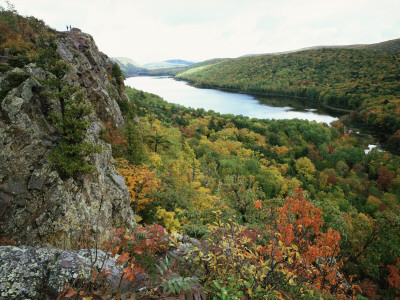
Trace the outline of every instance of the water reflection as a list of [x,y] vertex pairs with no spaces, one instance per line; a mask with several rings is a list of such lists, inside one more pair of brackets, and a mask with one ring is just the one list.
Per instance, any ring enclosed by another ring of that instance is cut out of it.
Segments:
[[212,89],[201,89],[193,87],[182,81],[175,81],[174,79],[165,77],[132,77],[125,80],[125,84],[139,90],[152,93],[160,96],[166,101],[197,109],[202,108],[206,110],[212,110],[224,114],[243,115],[251,118],[270,119],[292,119],[296,118],[319,122],[330,123],[338,119],[338,115],[323,109],[311,101],[302,99],[275,97],[254,97],[249,95],[233,93]]

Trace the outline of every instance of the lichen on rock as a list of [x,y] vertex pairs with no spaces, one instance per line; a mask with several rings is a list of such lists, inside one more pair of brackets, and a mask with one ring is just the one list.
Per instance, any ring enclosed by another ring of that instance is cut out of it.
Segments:
[[26,246],[14,247],[16,246],[0,246],[0,299],[56,299],[61,292],[65,284],[71,284],[78,276],[86,279],[90,277],[93,269],[100,272],[102,269],[109,270],[110,275],[107,278],[110,289],[115,289],[120,286],[123,270],[122,265],[116,265],[117,256],[113,258],[106,253],[100,250],[63,250],[52,248],[38,248]]

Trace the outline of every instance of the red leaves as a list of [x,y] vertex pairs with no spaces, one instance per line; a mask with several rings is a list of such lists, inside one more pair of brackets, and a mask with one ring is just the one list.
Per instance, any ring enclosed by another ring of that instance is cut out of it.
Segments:
[[126,150],[127,142],[125,138],[122,134],[119,129],[118,129],[109,122],[105,124],[105,128],[102,130],[101,135],[102,139],[104,139],[107,143],[111,144],[113,152],[114,158],[115,156],[120,157]]
[[378,184],[382,189],[387,190],[391,188],[393,184],[393,178],[395,177],[393,173],[385,167],[380,167],[378,170],[378,176],[377,180]]
[[[112,250],[111,257],[115,257],[119,253],[121,253],[116,260],[116,265],[123,265],[123,279],[129,281],[135,281],[138,273],[146,272],[143,267],[146,263],[143,259],[142,255],[149,254],[164,253],[166,252],[169,241],[166,237],[167,233],[164,227],[157,225],[150,227],[142,227],[138,226],[134,232],[127,232],[123,229],[119,229],[113,232],[113,236],[110,240],[112,243],[105,247]],[[108,275],[107,270],[103,274]],[[95,276],[103,276],[101,274]]]
[[387,266],[389,270],[389,274],[388,279],[389,285],[396,290],[396,294],[400,295],[400,257],[398,257],[397,260],[397,266],[393,266],[391,265]]

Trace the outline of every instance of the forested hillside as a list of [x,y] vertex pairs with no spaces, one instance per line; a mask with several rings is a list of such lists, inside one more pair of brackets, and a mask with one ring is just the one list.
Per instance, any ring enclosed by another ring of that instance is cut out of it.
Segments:
[[355,49],[369,50],[372,51],[382,51],[390,53],[399,53],[400,51],[400,39],[393,39],[395,40],[390,40],[383,42],[371,44],[349,46]]
[[392,144],[398,145],[400,122],[400,62],[398,54],[348,49],[320,49],[281,55],[267,55],[241,58],[191,70],[178,74],[177,78],[187,80],[201,87],[214,87],[252,94],[273,95],[287,95],[305,97],[315,100],[329,106],[356,111],[353,117],[378,130],[392,136]]
[[[125,87],[119,66],[98,50],[92,37],[75,28],[67,32],[56,32],[35,18],[19,16],[12,6],[7,9],[0,8],[0,296],[9,299],[376,299],[395,299],[400,293],[400,157],[374,149],[366,155],[362,141],[344,132],[342,123],[336,121],[330,126],[302,120],[262,120],[191,109],[168,103],[157,96]],[[316,94],[322,102],[349,108],[383,98],[389,114],[397,114],[396,57],[385,54],[369,68],[366,52],[338,52],[327,50],[307,53],[308,64],[296,54],[285,56],[246,58],[227,63],[223,61],[214,66],[201,66],[203,72],[187,72],[200,79],[206,73],[226,87],[264,93],[262,79],[265,73],[276,81],[269,93],[288,90],[294,95]],[[349,76],[351,67],[359,85],[353,92],[340,80]],[[340,72],[328,58],[344,64],[350,54],[358,61]],[[331,96],[343,89],[348,92],[351,101]],[[252,86],[245,74],[254,76],[259,85]],[[255,59],[256,63],[250,73],[245,67]],[[366,76],[378,76],[368,86]],[[310,68],[320,55],[326,58]],[[328,83],[327,75],[337,78]]]
[[[326,293],[339,298],[348,293],[360,293],[369,298],[376,294],[389,298],[394,295],[393,287],[389,265],[396,266],[400,251],[399,211],[400,179],[399,175],[400,159],[388,153],[374,151],[366,155],[356,138],[343,134],[343,124],[337,122],[331,128],[314,122],[295,120],[270,121],[208,113],[201,109],[194,110],[167,103],[155,95],[129,89],[128,94],[139,115],[145,149],[140,168],[136,157],[130,158],[131,162],[120,160],[119,170],[129,182],[142,182],[142,188],[130,187],[134,210],[143,224],[158,222],[172,232],[181,232],[200,240],[200,244],[192,251],[201,258],[194,259],[200,273],[190,273],[191,278],[199,275],[204,289],[218,295],[224,290],[230,297],[241,295],[249,299],[258,299],[265,295],[300,297],[303,292],[312,298],[312,293]],[[121,140],[123,133],[109,127],[106,134],[117,156],[129,158],[129,152]],[[331,263],[325,265],[313,255],[321,255]],[[172,269],[181,274],[186,274],[177,264]],[[353,283],[340,280],[353,278]],[[342,271],[345,277],[335,277]],[[311,278],[306,272],[314,272]],[[311,292],[310,287],[318,288]]]
[[215,64],[222,61],[226,61],[230,59],[226,59],[222,58],[220,59],[216,58],[218,59],[212,59],[197,63],[195,63],[189,66],[183,67],[162,68],[156,69],[152,69],[144,70],[138,75],[145,76],[174,76],[187,70],[203,66]]

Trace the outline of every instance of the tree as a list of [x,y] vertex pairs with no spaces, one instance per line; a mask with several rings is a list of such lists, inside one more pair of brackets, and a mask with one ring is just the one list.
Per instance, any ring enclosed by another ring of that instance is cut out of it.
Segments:
[[389,170],[387,168],[382,166],[378,170],[378,176],[377,181],[380,187],[386,191],[392,187],[393,183],[394,174]]
[[323,225],[322,212],[307,201],[301,189],[297,189],[295,195],[286,198],[286,203],[280,208],[263,208],[259,201],[252,202],[268,223],[259,229],[250,229],[232,222],[213,226],[209,239],[202,250],[198,248],[194,250],[195,261],[200,265],[206,274],[204,280],[212,282],[217,289],[229,291],[239,297],[250,299],[267,298],[271,295],[278,297],[286,290],[290,290],[294,299],[299,298],[307,293],[314,294],[314,288],[325,294],[332,295],[340,299],[347,299],[350,295],[354,297],[359,288],[351,284],[351,280],[346,279],[341,272],[342,261],[337,258],[340,252],[339,242],[340,234],[329,227],[326,232],[320,231]]
[[242,220],[245,224],[247,221],[247,214],[249,210],[253,205],[255,200],[259,199],[264,196],[262,191],[259,189],[258,184],[255,180],[253,176],[245,176],[237,174],[226,176],[223,183],[221,187],[221,191],[228,199],[230,206],[239,212]]
[[145,209],[147,205],[155,199],[153,193],[159,188],[160,180],[154,177],[154,171],[150,171],[146,165],[138,166],[129,164],[129,162],[124,159],[119,159],[117,169],[120,175],[124,177],[127,186],[129,190],[130,199],[132,202],[131,206],[132,206],[134,212],[137,213]]
[[295,164],[296,169],[299,174],[302,175],[308,179],[314,178],[313,177],[316,170],[314,165],[309,158],[305,157],[302,157],[298,159]]
[[397,258],[397,264],[396,266],[390,265],[388,266],[389,272],[388,281],[390,286],[396,290],[396,294],[400,296],[400,258]]
[[124,133],[126,142],[126,156],[130,163],[138,165],[144,162],[147,157],[147,153],[143,142],[143,138],[141,133],[138,127],[137,121],[131,118],[126,121]]

